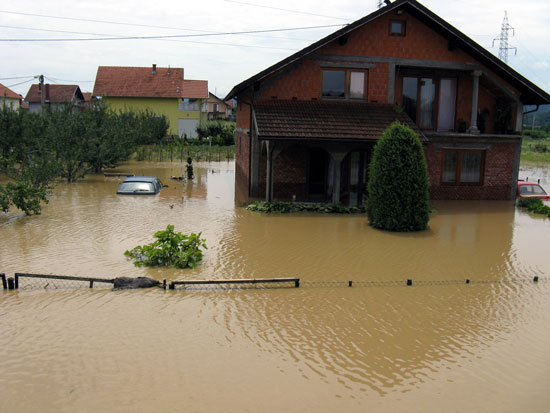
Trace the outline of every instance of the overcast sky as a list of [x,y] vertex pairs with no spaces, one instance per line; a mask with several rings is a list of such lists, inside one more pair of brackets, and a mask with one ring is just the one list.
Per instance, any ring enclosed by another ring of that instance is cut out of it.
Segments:
[[[1,41],[0,83],[25,96],[33,81],[31,76],[44,74],[47,83],[78,84],[83,91],[92,91],[98,65],[149,66],[155,62],[158,66],[185,67],[185,79],[208,79],[210,91],[222,98],[235,85],[308,45],[375,10],[377,0],[344,0],[325,2],[314,0],[280,0],[276,2],[263,0],[231,1],[227,0],[177,1],[108,0],[48,1],[27,0],[19,2],[4,2],[0,7],[0,39],[86,39],[116,37],[193,35],[193,37],[147,40],[115,40],[40,42]],[[493,39],[499,36],[504,15],[507,10],[510,25],[515,28],[515,37],[510,30],[510,46],[517,47],[517,55],[510,49],[508,64],[546,91],[550,91],[550,8],[547,0],[505,0],[493,1],[467,0],[425,0],[421,3],[494,54],[498,55],[499,41],[492,47]],[[270,30],[337,25],[331,27],[241,35],[211,35],[217,33]]]

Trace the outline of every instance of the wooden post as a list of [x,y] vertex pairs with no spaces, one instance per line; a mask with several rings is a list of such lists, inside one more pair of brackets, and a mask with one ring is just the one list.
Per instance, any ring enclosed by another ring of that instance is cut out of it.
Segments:
[[10,290],[14,290],[15,288],[15,282],[13,277],[9,277],[7,281],[8,281],[8,289]]
[[166,284],[167,284],[166,280],[163,280],[163,289],[166,290]]
[[7,282],[6,278],[4,273],[0,274],[0,275],[2,279],[2,281],[3,289],[6,290],[8,289]]
[[409,286],[412,286],[412,279],[407,279],[407,284],[405,285]]
[[15,274],[15,289],[18,289],[19,287],[19,278],[18,274]]
[[91,280],[90,279],[89,288],[93,288],[93,282],[95,281]]

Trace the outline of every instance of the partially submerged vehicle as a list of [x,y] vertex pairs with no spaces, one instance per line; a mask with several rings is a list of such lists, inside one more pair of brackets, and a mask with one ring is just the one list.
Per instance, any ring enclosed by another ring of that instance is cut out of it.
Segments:
[[130,195],[153,195],[158,194],[163,187],[165,187],[159,179],[155,177],[151,176],[133,176],[125,179],[120,185],[117,191],[117,194]]
[[550,200],[550,195],[537,183],[524,181],[522,180],[518,180],[517,189],[517,198],[538,198],[544,200]]

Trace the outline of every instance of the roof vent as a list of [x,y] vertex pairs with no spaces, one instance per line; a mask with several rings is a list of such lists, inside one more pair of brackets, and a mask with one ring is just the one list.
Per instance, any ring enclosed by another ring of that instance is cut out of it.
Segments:
[[152,73],[155,74],[156,74],[156,64],[152,64]]

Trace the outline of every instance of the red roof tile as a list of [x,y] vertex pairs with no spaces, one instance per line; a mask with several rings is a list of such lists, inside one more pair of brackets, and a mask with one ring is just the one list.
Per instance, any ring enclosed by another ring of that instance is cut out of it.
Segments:
[[396,111],[394,106],[386,104],[352,103],[346,102],[301,101],[270,100],[272,101],[259,101],[254,104],[255,115],[260,139],[299,139],[344,140],[376,140],[380,138],[384,130],[390,126],[394,121],[398,121],[412,128],[424,141],[425,138],[417,127],[405,113]]
[[83,93],[84,101],[87,102],[91,102],[92,98],[92,93],[90,92],[83,92],[82,95]]
[[129,67],[99,66],[93,92],[93,96],[116,97],[141,97],[182,98],[208,98],[208,93],[207,81],[184,80],[184,68],[171,68],[151,67]]
[[[58,103],[71,102],[75,94],[82,99],[82,94],[78,85],[57,85],[45,84],[45,102]],[[24,100],[30,103],[41,103],[41,93],[39,84],[32,84]]]
[[6,97],[9,98],[20,99],[20,96],[16,93],[7,87],[1,84],[0,85],[0,98]]

